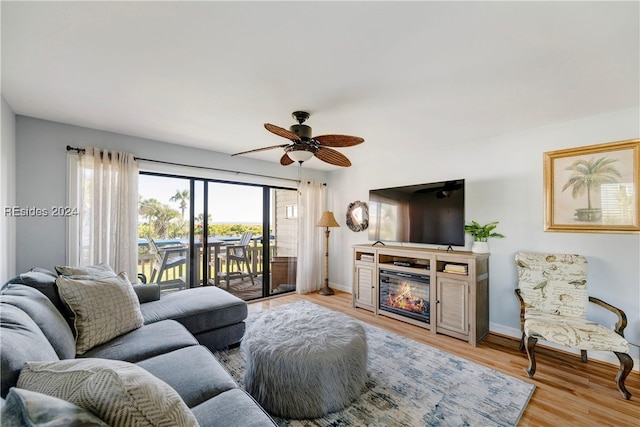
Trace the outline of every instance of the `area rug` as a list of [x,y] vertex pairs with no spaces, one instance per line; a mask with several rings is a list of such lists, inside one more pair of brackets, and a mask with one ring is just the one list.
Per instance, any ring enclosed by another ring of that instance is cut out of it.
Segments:
[[[293,420],[274,418],[279,426],[383,426],[406,427],[429,426],[516,426],[534,391],[534,385],[448,353],[362,322],[367,334],[368,350],[368,380],[362,394],[352,405],[341,411],[329,414],[322,418],[311,420]],[[216,356],[242,388],[244,381],[244,358],[239,347],[230,350],[217,352]],[[274,308],[268,311],[289,310],[319,310],[329,317],[333,312],[310,302],[302,301]],[[251,313],[247,320],[248,325],[263,313]]]

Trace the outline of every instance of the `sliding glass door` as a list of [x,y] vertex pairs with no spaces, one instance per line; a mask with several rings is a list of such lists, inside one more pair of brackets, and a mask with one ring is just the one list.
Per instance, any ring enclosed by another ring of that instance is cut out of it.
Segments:
[[191,231],[190,223],[191,207],[190,180],[184,178],[139,174],[138,221],[138,273],[144,275],[149,282],[159,283],[163,292],[193,287],[189,277],[189,247]]
[[163,293],[187,288],[208,285],[218,286],[246,300],[258,298],[295,290],[297,243],[297,190],[217,181],[193,177],[179,177],[157,174],[141,173],[139,183],[139,257],[138,270],[150,281],[159,283]]

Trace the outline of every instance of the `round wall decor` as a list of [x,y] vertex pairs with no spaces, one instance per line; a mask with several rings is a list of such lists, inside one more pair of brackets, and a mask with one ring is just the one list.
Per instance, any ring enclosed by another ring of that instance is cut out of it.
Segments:
[[349,204],[347,209],[346,216],[346,221],[348,228],[355,232],[359,232],[367,229],[369,224],[369,218],[368,207],[367,203],[359,201],[354,202]]

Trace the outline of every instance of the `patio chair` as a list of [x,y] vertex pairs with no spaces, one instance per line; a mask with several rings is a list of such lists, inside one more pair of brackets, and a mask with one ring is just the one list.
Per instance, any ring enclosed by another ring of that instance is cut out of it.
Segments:
[[[154,262],[149,280],[150,283],[157,283],[161,290],[180,290],[186,288],[186,281],[183,275],[183,270],[186,266],[186,253],[189,246],[179,245],[172,245],[159,247],[152,238],[147,238],[149,246],[150,253],[154,255]],[[169,280],[169,271],[178,268],[178,274],[174,273],[174,278]]]
[[[253,236],[253,233],[249,231],[242,234],[241,238],[237,244],[224,246],[225,251],[221,254],[221,258],[225,260],[226,271],[219,273],[221,277],[225,277],[225,284],[227,291],[229,288],[229,284],[231,279],[238,277],[242,279],[246,276],[251,280],[252,285],[255,285],[253,273],[251,267],[251,260],[249,254],[249,245]],[[235,263],[236,271],[231,271],[232,263]],[[246,271],[243,270],[242,265],[243,263],[246,267]]]
[[[520,319],[522,334],[520,350],[526,350],[529,360],[529,366],[526,371],[531,379],[537,370],[534,349],[538,339],[580,350],[582,362],[587,362],[587,350],[613,351],[621,363],[616,378],[617,388],[625,399],[630,399],[631,393],[625,388],[624,381],[633,368],[633,360],[629,354],[629,343],[625,340],[623,332],[627,324],[626,316],[623,311],[587,294],[587,259],[581,255],[526,253],[516,253],[515,260],[518,272],[518,287],[515,291],[520,303]],[[613,331],[586,318],[587,308],[589,301],[614,313],[618,318]]]

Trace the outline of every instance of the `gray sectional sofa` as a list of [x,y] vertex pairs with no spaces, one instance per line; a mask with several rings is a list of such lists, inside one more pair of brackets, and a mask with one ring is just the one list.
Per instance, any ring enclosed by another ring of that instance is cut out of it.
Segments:
[[[118,375],[119,369],[140,374],[139,379],[149,378],[147,386],[153,393],[165,389],[158,398],[174,400],[152,406],[167,408],[174,406],[182,408],[181,416],[164,425],[237,426],[274,426],[273,420],[245,391],[240,388],[211,352],[238,343],[243,335],[247,308],[246,303],[221,289],[213,287],[195,288],[160,296],[157,285],[133,285],[141,317],[140,325],[114,338],[77,353],[81,311],[69,312],[69,296],[65,299],[56,285],[57,275],[42,269],[34,269],[4,284],[0,290],[1,366],[2,425],[9,425],[24,413],[16,415],[16,407],[28,412],[32,392],[39,396],[59,398],[56,381],[70,381],[51,371],[67,364],[80,366],[73,376],[76,382],[79,375],[101,381]],[[84,391],[92,398],[96,391],[87,392],[89,380],[66,386],[65,394],[72,387],[75,391],[73,405],[83,407],[84,398],[77,397]],[[110,418],[109,425],[163,425],[148,418],[134,424],[128,412],[125,418]],[[94,411],[88,417],[95,415],[107,422],[101,414]],[[39,408],[50,408],[50,401]],[[100,373],[103,367],[111,372]]]

